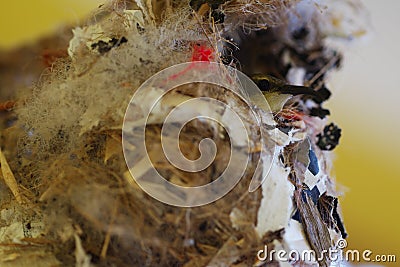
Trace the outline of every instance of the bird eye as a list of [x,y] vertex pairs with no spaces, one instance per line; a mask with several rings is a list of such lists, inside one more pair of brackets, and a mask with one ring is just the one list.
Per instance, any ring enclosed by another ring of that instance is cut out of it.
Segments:
[[259,79],[258,84],[259,88],[263,91],[269,91],[270,89],[270,82],[268,80],[264,79],[260,80]]

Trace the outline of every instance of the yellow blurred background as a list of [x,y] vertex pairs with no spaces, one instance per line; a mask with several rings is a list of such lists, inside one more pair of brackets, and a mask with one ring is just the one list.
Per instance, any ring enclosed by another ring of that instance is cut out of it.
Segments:
[[[399,123],[400,109],[400,75],[399,71],[400,57],[400,32],[398,28],[400,24],[400,1],[392,0],[381,1],[371,0],[362,1],[370,12],[372,26],[369,40],[348,46],[342,70],[333,74],[330,88],[334,93],[329,105],[332,114],[331,119],[341,127],[343,135],[340,146],[336,150],[336,158],[334,164],[334,173],[337,178],[339,189],[346,193],[341,198],[345,222],[349,234],[348,243],[350,249],[370,249],[375,254],[396,254],[398,264],[380,263],[384,266],[400,266],[400,165],[398,153],[400,153],[400,127]],[[18,1],[2,1],[0,12],[0,49],[7,49],[32,42],[40,36],[49,35],[64,23],[79,24],[80,20],[103,1],[99,0],[38,0],[34,1],[20,0]]]

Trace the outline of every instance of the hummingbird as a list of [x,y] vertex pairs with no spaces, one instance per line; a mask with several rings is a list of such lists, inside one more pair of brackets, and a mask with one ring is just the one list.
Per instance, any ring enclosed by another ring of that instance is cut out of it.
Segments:
[[263,93],[264,96],[270,105],[271,111],[275,113],[280,111],[288,100],[294,96],[299,95],[306,95],[313,99],[319,103],[323,101],[322,96],[316,91],[309,87],[303,86],[291,85],[282,80],[277,78],[270,75],[262,74],[255,74],[250,77]]

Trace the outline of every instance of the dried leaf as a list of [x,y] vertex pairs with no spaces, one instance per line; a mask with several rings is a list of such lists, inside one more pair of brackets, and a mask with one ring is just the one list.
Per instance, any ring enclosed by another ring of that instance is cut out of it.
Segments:
[[135,0],[136,3],[143,12],[148,20],[151,21],[155,21],[155,16],[153,12],[152,4],[151,0]]
[[115,136],[108,136],[106,141],[105,152],[104,162],[106,163],[111,157],[115,155],[120,154],[122,150],[121,145],[121,140],[120,136],[119,138]]
[[51,253],[47,247],[41,247],[26,245],[20,246],[22,247],[13,246],[2,248],[4,247],[0,247],[0,266],[5,267],[25,266],[36,267],[55,267],[62,266],[55,256]]
[[[317,257],[319,258],[323,251],[328,251],[331,245],[331,240],[329,231],[326,225],[322,219],[317,207],[310,196],[302,191],[296,189],[295,194],[296,203],[299,210],[302,222],[303,228],[306,234],[308,240],[312,248],[316,253]],[[324,258],[318,263],[323,267],[329,266],[329,262],[328,255],[324,254]]]
[[80,238],[75,232],[74,236],[75,240],[75,249],[76,267],[91,267],[91,256],[87,254],[86,253],[82,245],[82,243]]
[[13,194],[19,204],[22,204],[23,202],[15,177],[9,166],[7,161],[3,153],[0,148],[0,156],[1,170],[2,176],[4,179],[6,184],[9,188]]
[[237,246],[235,241],[231,236],[221,248],[215,256],[207,265],[207,266],[212,267],[217,267],[232,266],[233,263],[238,260],[241,254],[240,251]]

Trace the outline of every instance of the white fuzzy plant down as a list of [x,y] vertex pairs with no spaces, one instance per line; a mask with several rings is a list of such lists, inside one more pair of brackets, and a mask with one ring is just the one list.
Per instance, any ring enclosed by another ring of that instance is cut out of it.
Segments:
[[[216,123],[203,119],[192,122],[182,129],[179,143],[184,153],[192,160],[199,156],[198,143],[206,137],[212,139],[219,150],[211,167],[193,175],[177,170],[168,163],[159,144],[165,114],[183,102],[205,96],[215,98],[233,109],[249,131],[249,149],[239,151],[250,155],[243,179],[223,198],[206,206],[185,209],[166,205],[148,196],[138,185],[125,164],[121,144],[122,123],[131,97],[144,81],[160,71],[177,64],[191,61],[198,46],[211,52],[207,60],[220,63],[222,57],[230,52],[233,56],[223,63],[245,70],[247,65],[236,60],[235,55],[241,53],[260,54],[273,51],[274,60],[265,60],[247,74],[268,68],[291,84],[304,85],[316,75],[324,82],[326,71],[336,67],[332,65],[324,72],[321,62],[329,61],[334,53],[324,45],[327,38],[347,40],[356,38],[366,32],[361,7],[353,1],[318,1],[304,0],[295,2],[238,0],[223,1],[214,8],[213,1],[200,1],[198,10],[192,10],[186,1],[110,1],[96,12],[91,23],[74,28],[68,49],[68,57],[55,64],[48,77],[43,77],[27,100],[17,110],[20,139],[17,151],[8,160],[17,180],[26,183],[35,179],[35,186],[25,186],[24,201],[42,203],[35,210],[35,217],[22,208],[15,217],[1,209],[2,218],[9,218],[7,225],[0,225],[0,243],[14,242],[27,237],[35,239],[44,236],[50,240],[48,262],[43,261],[41,266],[147,266],[251,266],[266,266],[271,263],[257,259],[257,252],[267,244],[271,249],[290,251],[321,250],[333,247],[343,234],[336,224],[338,208],[333,206],[338,195],[331,174],[330,152],[318,146],[319,135],[323,133],[328,120],[308,113],[312,108],[321,108],[321,104],[301,96],[289,96],[284,102],[273,105],[284,109],[273,114],[258,106],[258,101],[247,101],[263,118],[263,131],[256,132],[254,123],[249,119],[250,109],[230,91],[220,91],[197,85],[178,88],[162,99],[150,119],[146,134],[148,154],[157,170],[169,180],[182,186],[197,185],[212,182],[229,162],[229,135]],[[260,172],[270,173],[257,191],[248,192],[250,180],[260,156],[262,162],[274,162]],[[249,50],[244,49],[251,38],[267,38],[268,42]],[[306,40],[296,40],[293,35],[300,25],[308,30]],[[273,261],[282,266],[301,264],[310,266],[318,261],[283,262],[274,257]],[[204,100],[197,106],[207,114],[217,113]],[[212,11],[224,13],[224,22],[212,22]],[[149,166],[141,165],[139,160],[135,171],[145,176]],[[322,266],[335,265],[328,258],[317,262]],[[134,113],[128,118],[139,125],[143,123]],[[134,107],[144,111],[149,104],[145,101]],[[24,229],[21,219],[30,221],[31,229]],[[312,54],[321,73],[308,61]],[[318,206],[322,200],[328,202],[326,210]],[[230,123],[229,132],[235,135],[234,123]],[[160,193],[171,193],[159,186]],[[153,89],[148,91],[148,97],[155,93]],[[0,248],[0,255],[9,255]],[[133,152],[136,144],[131,142]],[[264,142],[257,141],[260,135]]]

